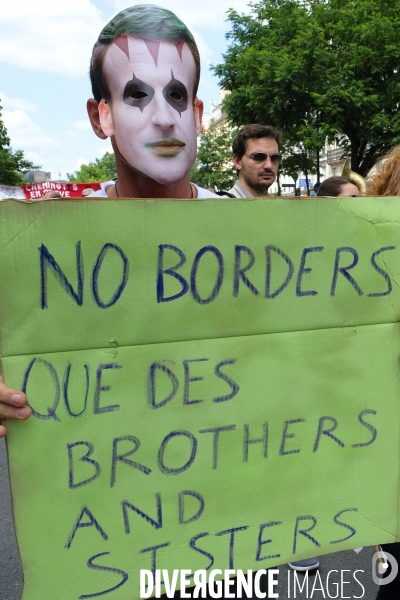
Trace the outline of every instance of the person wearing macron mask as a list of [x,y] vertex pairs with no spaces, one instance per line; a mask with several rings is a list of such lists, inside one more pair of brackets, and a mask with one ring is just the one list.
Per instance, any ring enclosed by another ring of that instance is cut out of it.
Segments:
[[[104,27],[93,49],[90,67],[90,74],[93,96],[86,104],[93,131],[102,139],[110,138],[115,154],[118,179],[88,197],[131,198],[217,198],[217,195],[190,182],[189,171],[196,159],[197,137],[201,131],[203,104],[196,96],[200,77],[200,57],[194,37],[186,26],[173,12],[157,6],[145,4],[132,6],[120,12]],[[0,377],[0,437],[7,435],[2,419],[27,419],[31,414],[25,394],[7,387]]]
[[[93,49],[90,72],[94,98],[88,101],[88,113],[94,132],[103,139],[109,136],[115,153],[118,181],[107,189],[107,197],[152,198],[197,198],[216,197],[216,195],[191,183],[188,173],[195,161],[197,150],[197,137],[201,131],[203,104],[196,96],[200,75],[200,57],[194,38],[183,22],[168,10],[152,5],[137,5],[122,11],[103,29]],[[104,191],[96,192],[90,196],[104,196]]]

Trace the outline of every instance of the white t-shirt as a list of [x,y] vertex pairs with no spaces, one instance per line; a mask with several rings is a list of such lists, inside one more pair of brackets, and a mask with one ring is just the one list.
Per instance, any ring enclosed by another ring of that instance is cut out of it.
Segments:
[[112,185],[116,184],[115,183],[112,179],[111,181],[108,181],[100,183],[100,190],[94,192],[88,195],[88,197],[108,197],[106,191],[106,189]]
[[[215,194],[204,188],[199,187],[195,184],[191,184],[197,189],[199,199],[212,198],[219,198],[219,196]],[[101,189],[92,193],[87,197],[108,197],[105,188],[111,184],[116,183],[112,181],[107,183],[103,184]]]
[[195,186],[198,192],[198,198],[217,198],[221,197],[216,194],[211,192],[207,189],[203,188],[201,188],[195,184],[191,184]]

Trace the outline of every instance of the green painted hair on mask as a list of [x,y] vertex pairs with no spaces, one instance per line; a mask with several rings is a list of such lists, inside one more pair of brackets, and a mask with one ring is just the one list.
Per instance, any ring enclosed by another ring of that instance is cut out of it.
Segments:
[[93,95],[98,103],[101,99],[110,100],[110,93],[102,71],[104,58],[109,45],[117,38],[122,35],[131,35],[141,38],[156,41],[164,41],[176,43],[183,41],[187,43],[192,53],[196,67],[196,78],[193,97],[196,98],[200,75],[200,58],[198,49],[192,33],[180,19],[172,12],[159,6],[148,4],[143,4],[130,7],[120,12],[103,28],[93,49],[90,65],[90,76]]

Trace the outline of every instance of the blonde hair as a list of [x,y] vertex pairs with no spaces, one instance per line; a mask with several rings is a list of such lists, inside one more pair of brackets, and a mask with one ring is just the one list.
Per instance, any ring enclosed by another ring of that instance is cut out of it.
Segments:
[[370,195],[383,196],[400,196],[400,146],[396,146],[393,150],[382,159],[382,165],[379,171],[374,175],[372,177],[368,184],[368,192]]

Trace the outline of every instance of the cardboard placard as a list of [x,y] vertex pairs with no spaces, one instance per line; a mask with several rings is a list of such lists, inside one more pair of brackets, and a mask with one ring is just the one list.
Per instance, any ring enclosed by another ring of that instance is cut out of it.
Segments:
[[117,600],[139,598],[139,569],[259,569],[318,554],[398,539],[400,396],[399,367],[400,250],[398,246],[400,207],[397,198],[308,200],[102,201],[49,201],[32,204],[4,201],[0,206],[0,354],[6,383],[27,392],[34,415],[26,422],[9,422],[8,448],[16,530],[24,571],[24,600],[58,597],[69,599],[105,596]]

